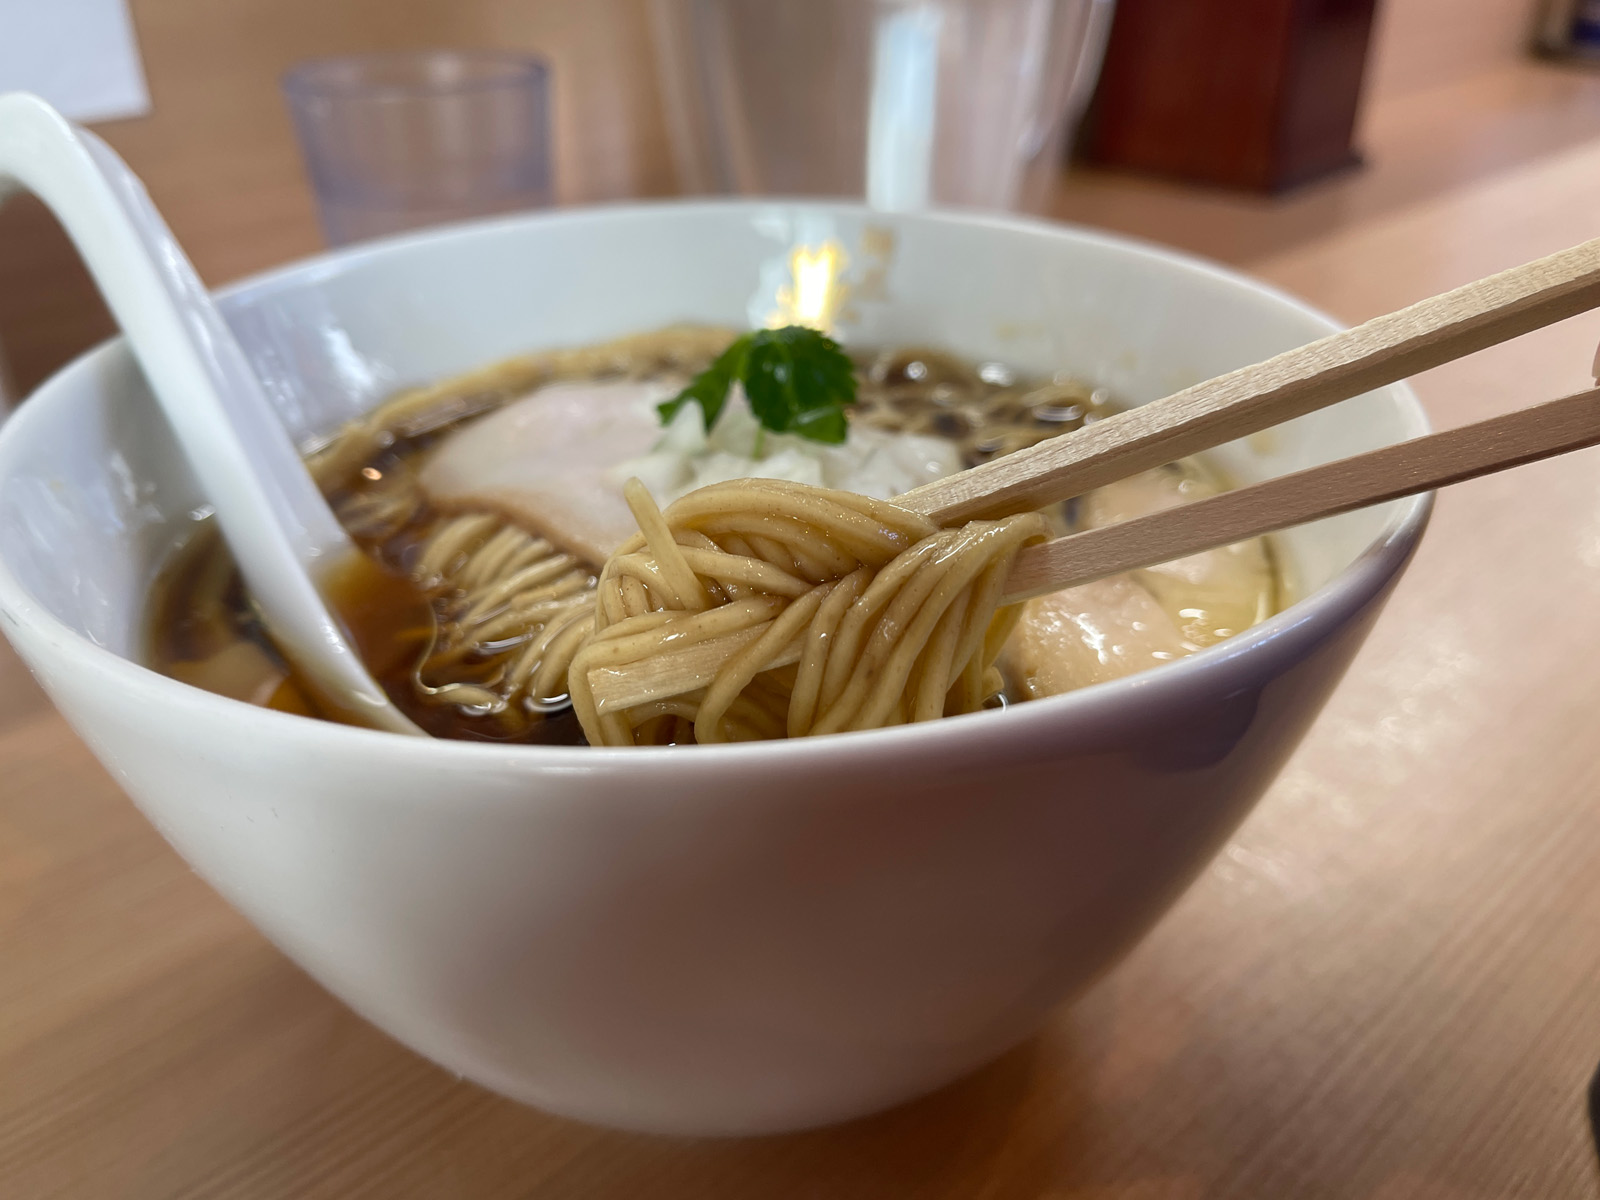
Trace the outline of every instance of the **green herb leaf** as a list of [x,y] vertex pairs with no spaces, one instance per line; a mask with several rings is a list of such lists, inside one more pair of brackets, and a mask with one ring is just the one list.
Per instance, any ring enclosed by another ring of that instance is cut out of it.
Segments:
[[811,440],[829,444],[842,444],[847,440],[848,426],[846,413],[842,407],[815,408],[797,417],[792,431]]
[[764,429],[777,433],[793,433],[822,443],[844,443],[847,433],[846,408],[856,402],[856,385],[851,362],[835,341],[816,330],[798,325],[745,334],[674,399],[658,407],[664,421],[670,421],[684,403],[693,400],[702,406],[708,432],[721,412],[734,379],[742,382],[753,413]]
[[778,433],[792,432],[820,441],[836,443],[844,441],[846,429],[843,407],[855,403],[856,387],[850,360],[830,337],[800,325],[753,333],[742,378],[752,411],[764,427]]
[[720,415],[733,382],[743,374],[745,360],[752,336],[747,334],[735,340],[709,367],[694,378],[689,385],[674,398],[657,406],[663,424],[669,424],[685,404],[692,401],[701,406],[705,430],[709,433]]

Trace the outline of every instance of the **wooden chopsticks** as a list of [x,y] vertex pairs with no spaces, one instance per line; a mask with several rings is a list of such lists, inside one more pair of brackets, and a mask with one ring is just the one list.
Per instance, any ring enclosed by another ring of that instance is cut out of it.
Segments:
[[1468,354],[1600,305],[1600,238],[1464,286],[1107,419],[906,493],[895,500],[945,526],[1041,508],[1135,473],[1183,458]]
[[1025,548],[1016,558],[1005,590],[1008,603],[1256,537],[1263,534],[1411,495],[1600,443],[1600,387],[1518,411],[1340,460],[1146,516],[1074,534]]

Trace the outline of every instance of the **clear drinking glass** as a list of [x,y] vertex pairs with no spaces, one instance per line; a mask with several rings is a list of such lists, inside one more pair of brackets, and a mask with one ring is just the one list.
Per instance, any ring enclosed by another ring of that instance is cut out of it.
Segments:
[[1113,0],[653,0],[675,161],[685,190],[764,194],[862,196],[881,209],[906,210],[938,205],[1031,210],[1040,208],[1098,75]]
[[508,53],[469,51],[431,51],[316,60],[292,68],[282,81],[315,195],[326,240],[336,245],[426,225],[548,205],[552,197],[548,68],[536,59]]

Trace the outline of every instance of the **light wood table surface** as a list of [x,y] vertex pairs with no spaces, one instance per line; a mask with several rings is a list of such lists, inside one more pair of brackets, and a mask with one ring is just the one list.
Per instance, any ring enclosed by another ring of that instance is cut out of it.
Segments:
[[[1351,1197],[1392,1200],[1600,1195],[1582,1098],[1600,1055],[1600,452],[1592,451],[1462,486],[1442,496],[1422,549],[1368,645],[1299,753],[1213,867],[1129,959],[1027,1044],[968,1080],[899,1110],[834,1130],[752,1141],[698,1142],[620,1135],[548,1117],[459,1082],[387,1039],[322,992],[197,880],[140,817],[0,646],[0,1197],[454,1197],[1024,1200]],[[1092,175],[1068,181],[1058,211],[1219,254],[1352,321],[1600,233],[1600,79],[1528,65],[1405,99],[1368,121],[1372,168],[1274,205]],[[1600,329],[1596,313],[1417,379],[1436,424],[1450,426],[1582,387]],[[303,220],[304,206],[273,202],[258,222]],[[297,244],[306,228],[273,227],[274,244]]]

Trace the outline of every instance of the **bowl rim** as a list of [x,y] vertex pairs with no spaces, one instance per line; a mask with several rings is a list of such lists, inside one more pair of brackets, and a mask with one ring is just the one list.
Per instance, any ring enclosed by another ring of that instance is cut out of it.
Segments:
[[[1321,587],[1244,632],[1175,662],[1020,705],[912,725],[803,738],[685,748],[562,746],[411,737],[298,716],[206,692],[114,652],[70,627],[33,596],[0,558],[0,622],[31,633],[69,664],[157,705],[228,716],[246,733],[258,727],[263,738],[301,743],[309,752],[371,749],[389,760],[408,764],[420,756],[437,765],[512,767],[630,774],[695,771],[706,765],[753,767],[820,765],[823,757],[850,762],[916,753],[944,762],[988,759],[995,752],[1103,719],[1117,725],[1138,708],[1174,702],[1196,681],[1238,666],[1299,633],[1341,624],[1380,594],[1414,551],[1433,509],[1433,492],[1406,499],[1374,540]],[[310,283],[406,246],[477,236],[491,237],[508,227],[726,214],[733,216],[800,208],[931,224],[950,224],[1080,241],[1151,259],[1252,291],[1333,331],[1344,327],[1329,315],[1270,284],[1203,258],[1141,239],[1067,223],[1001,214],[946,209],[910,214],[878,214],[860,202],[762,197],[627,202],[501,216],[406,233],[302,258],[241,279],[214,292],[225,311],[231,301]],[[118,334],[72,360],[42,383],[0,426],[0,480],[10,459],[56,394],[71,395],[85,374],[99,374],[102,363],[130,350]],[[1395,401],[1420,436],[1429,429],[1425,412],[1409,384],[1392,384]]]

